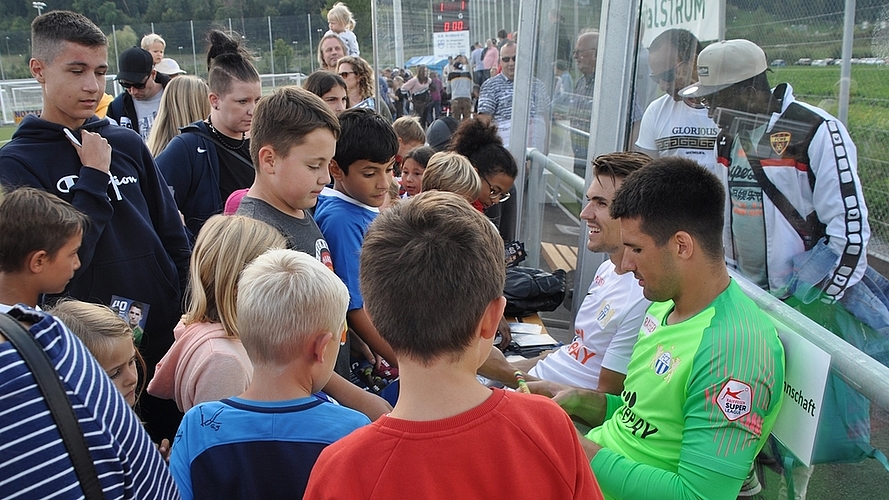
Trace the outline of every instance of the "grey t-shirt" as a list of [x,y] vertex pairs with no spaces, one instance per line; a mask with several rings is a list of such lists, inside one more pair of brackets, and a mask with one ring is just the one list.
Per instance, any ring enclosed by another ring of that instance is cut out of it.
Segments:
[[133,103],[137,114],[137,124],[133,124],[133,128],[142,136],[143,140],[147,141],[152,127],[158,111],[163,92],[161,91],[154,96],[146,100],[141,100],[133,99]]
[[287,215],[264,201],[247,195],[242,199],[236,214],[254,218],[275,227],[287,240],[288,248],[306,253],[313,256],[332,270],[332,262],[328,245],[322,233],[313,218],[307,213],[302,219]]
[[[322,233],[313,218],[306,212],[302,219],[291,216],[282,212],[264,201],[247,195],[242,199],[236,214],[249,217],[266,223],[277,229],[287,240],[288,248],[294,250],[306,253],[313,256],[333,271],[333,263],[328,245]],[[335,372],[348,380],[350,376],[350,350],[349,341],[340,348],[335,368]]]

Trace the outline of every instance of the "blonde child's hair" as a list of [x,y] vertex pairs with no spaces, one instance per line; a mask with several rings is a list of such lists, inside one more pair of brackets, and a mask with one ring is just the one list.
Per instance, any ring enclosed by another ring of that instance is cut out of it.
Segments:
[[481,180],[476,170],[465,156],[452,152],[438,152],[431,157],[424,172],[422,180],[422,191],[437,190],[451,192],[459,195],[471,202],[477,200],[482,190]]
[[303,252],[279,249],[269,251],[257,258],[244,269],[238,282],[237,312],[242,344],[254,365],[284,365],[297,358],[309,336],[322,332],[331,332],[334,336],[333,342],[339,342],[341,333],[344,329],[349,297],[347,288],[335,273],[315,258]]
[[345,26],[347,30],[354,30],[356,22],[350,9],[342,2],[337,2],[328,12],[328,19],[332,18]]
[[[115,342],[122,339],[127,339],[133,343],[133,330],[126,321],[115,311],[104,305],[84,302],[71,299],[66,299],[59,302],[52,308],[48,312],[63,322],[73,334],[79,338],[96,359],[107,359],[114,349]],[[135,349],[135,357],[140,370],[139,382],[136,391],[137,401],[144,388],[146,381],[144,377],[146,365],[138,349]]]
[[209,88],[204,80],[196,76],[185,75],[172,79],[167,85],[163,93],[156,117],[151,130],[147,143],[152,156],[157,157],[175,136],[179,134],[179,129],[210,115]]
[[400,202],[400,186],[397,180],[393,176],[389,182],[389,187],[388,194],[390,199],[388,207],[391,207],[395,205]]
[[166,45],[165,40],[159,35],[152,33],[143,37],[140,43],[142,49],[149,50],[150,46],[158,42],[162,44],[165,49]]
[[221,323],[227,335],[238,338],[236,302],[238,277],[246,265],[270,248],[285,248],[286,241],[279,231],[266,223],[244,216],[229,216],[217,215],[210,218],[200,231],[191,256],[187,311],[183,318],[185,325],[201,322]]
[[392,126],[402,143],[418,143],[423,144],[426,140],[426,135],[422,127],[419,122],[418,118],[411,116],[401,116],[393,122]]

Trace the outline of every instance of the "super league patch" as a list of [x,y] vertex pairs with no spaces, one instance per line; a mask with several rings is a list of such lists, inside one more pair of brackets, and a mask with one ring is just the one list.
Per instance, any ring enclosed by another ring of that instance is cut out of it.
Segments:
[[729,421],[734,421],[750,413],[752,404],[752,388],[747,384],[730,378],[724,385],[719,394],[716,401],[720,409]]

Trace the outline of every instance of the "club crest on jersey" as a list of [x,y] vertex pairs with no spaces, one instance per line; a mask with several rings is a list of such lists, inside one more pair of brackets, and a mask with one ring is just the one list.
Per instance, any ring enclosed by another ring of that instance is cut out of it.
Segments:
[[728,420],[734,421],[749,414],[751,410],[753,396],[751,387],[746,383],[732,379],[725,383],[716,400],[719,407]]
[[605,300],[601,306],[600,310],[597,315],[596,321],[603,326],[608,323],[615,313],[615,311],[611,304],[611,301]]
[[791,132],[778,132],[770,135],[770,143],[772,148],[776,154],[781,155],[785,152],[790,142],[791,138]]
[[668,351],[664,349],[663,345],[658,345],[656,354],[650,365],[651,367],[658,376],[662,376],[667,383],[671,379],[673,374],[680,364],[681,360],[680,358],[673,355],[672,350]]
[[332,271],[334,270],[332,258],[329,249],[325,240],[320,238],[316,240],[315,247],[316,255],[314,257],[322,263]]

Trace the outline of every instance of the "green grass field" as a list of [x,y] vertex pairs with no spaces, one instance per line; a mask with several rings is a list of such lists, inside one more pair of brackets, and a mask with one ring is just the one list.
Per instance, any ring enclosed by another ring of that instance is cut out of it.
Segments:
[[4,126],[0,127],[0,145],[5,144],[11,137],[15,130],[15,126],[9,125],[11,126]]
[[[865,197],[869,210],[869,219],[874,239],[870,249],[884,255],[889,255],[889,66],[874,66],[856,65],[852,68],[848,122],[848,129],[858,149],[859,160],[858,165]],[[791,83],[798,98],[815,105],[819,105],[833,114],[837,113],[837,98],[839,90],[840,66],[816,67],[800,67],[775,68],[775,74],[769,78],[772,83],[784,81]]]

